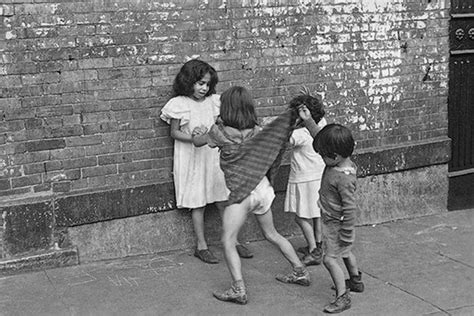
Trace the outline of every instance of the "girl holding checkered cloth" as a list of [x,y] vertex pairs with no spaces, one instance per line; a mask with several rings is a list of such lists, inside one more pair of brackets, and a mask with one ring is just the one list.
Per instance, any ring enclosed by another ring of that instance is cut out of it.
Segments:
[[247,292],[241,269],[241,261],[235,250],[236,238],[249,213],[255,214],[258,223],[266,239],[276,246],[292,266],[292,271],[288,274],[277,275],[277,280],[286,283],[292,283],[307,286],[311,283],[309,273],[300,260],[290,242],[276,231],[274,226],[271,205],[275,195],[271,184],[278,168],[281,157],[298,116],[314,122],[304,109],[291,108],[261,129],[258,125],[253,100],[250,94],[245,88],[236,86],[228,89],[222,94],[221,99],[220,119],[206,135],[202,133],[195,136],[195,144],[207,145],[220,148],[220,165],[225,175],[226,184],[230,191],[228,204],[223,213],[223,225],[222,240],[227,265],[232,278],[231,288],[225,291],[212,293],[219,300],[242,304],[247,304]]

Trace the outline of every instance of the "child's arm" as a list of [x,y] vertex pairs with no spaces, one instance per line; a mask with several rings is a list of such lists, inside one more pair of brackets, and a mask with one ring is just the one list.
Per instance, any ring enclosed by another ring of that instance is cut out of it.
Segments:
[[189,143],[192,142],[192,135],[190,135],[181,131],[180,128],[180,120],[176,119],[171,119],[170,127],[171,125],[170,135],[173,139]]
[[219,142],[220,144],[219,137],[218,128],[216,124],[215,124],[208,130],[205,126],[197,127],[192,131],[193,143],[196,147],[200,147],[206,145],[207,145],[212,148],[219,147]]
[[193,143],[197,147],[203,146],[207,144],[207,128],[203,127],[198,127],[193,131],[192,135],[185,133],[180,130],[180,120],[176,119],[171,119],[171,130],[170,134],[173,139],[182,141],[183,142]]
[[306,106],[303,105],[298,108],[298,113],[300,117],[303,121],[305,126],[308,130],[313,138],[317,135],[322,128],[314,121],[312,117],[310,112]]
[[355,193],[356,187],[354,182],[350,182],[344,184],[339,187],[339,193],[341,197],[342,203],[342,223],[341,228],[339,234],[339,239],[341,243],[347,245],[353,243],[354,239],[354,230],[356,219],[356,213],[357,209],[355,201]]
[[201,128],[197,127],[193,130],[192,135],[192,141],[195,147],[201,147],[209,143],[209,137],[207,133],[207,128]]

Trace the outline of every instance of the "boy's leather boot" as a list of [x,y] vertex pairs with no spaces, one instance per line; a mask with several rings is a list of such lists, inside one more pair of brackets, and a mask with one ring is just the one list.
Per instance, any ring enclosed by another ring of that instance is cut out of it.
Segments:
[[350,308],[351,306],[351,298],[349,293],[349,289],[347,289],[345,293],[338,297],[324,308],[324,312],[329,313],[339,313]]
[[345,281],[346,285],[346,288],[350,289],[353,292],[359,292],[359,293],[363,292],[365,287],[364,284],[361,279],[362,275],[362,272],[359,271],[359,275],[355,276],[350,276],[350,279],[346,279]]

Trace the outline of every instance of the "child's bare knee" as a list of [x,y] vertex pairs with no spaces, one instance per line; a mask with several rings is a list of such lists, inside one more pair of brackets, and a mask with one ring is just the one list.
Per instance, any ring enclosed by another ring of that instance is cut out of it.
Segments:
[[236,236],[231,235],[233,234],[226,234],[225,231],[221,237],[221,241],[223,245],[231,245],[232,243],[236,243],[237,239]]
[[298,225],[300,225],[300,218],[299,217],[295,215],[294,218],[295,223]]
[[278,232],[275,230],[271,230],[273,231],[265,232],[264,231],[264,236],[266,239],[267,240],[273,243],[277,243],[280,236]]
[[331,266],[333,263],[334,265],[334,263],[336,259],[333,258],[326,255],[324,255],[323,258],[323,263],[327,268],[327,266]]

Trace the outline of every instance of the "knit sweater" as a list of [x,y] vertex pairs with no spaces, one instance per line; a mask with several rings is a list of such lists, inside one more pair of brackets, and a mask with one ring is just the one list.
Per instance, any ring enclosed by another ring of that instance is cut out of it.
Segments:
[[294,125],[297,117],[296,110],[288,109],[274,120],[263,127],[261,131],[257,133],[251,133],[252,137],[242,138],[240,142],[230,141],[230,137],[226,131],[229,127],[225,126],[221,123],[214,125],[209,132],[209,145],[219,147],[220,151],[220,166],[224,173],[226,184],[230,192],[228,203],[231,204],[239,203],[247,197],[256,187],[266,175],[272,185],[281,162],[282,156],[285,150]]
[[320,199],[318,204],[321,206],[323,220],[335,221],[339,221],[341,227],[339,233],[340,240],[350,243],[354,242],[354,230],[356,219],[357,206],[355,202],[356,180],[356,168],[354,164],[351,168],[326,167],[322,175],[321,186],[319,191]]

